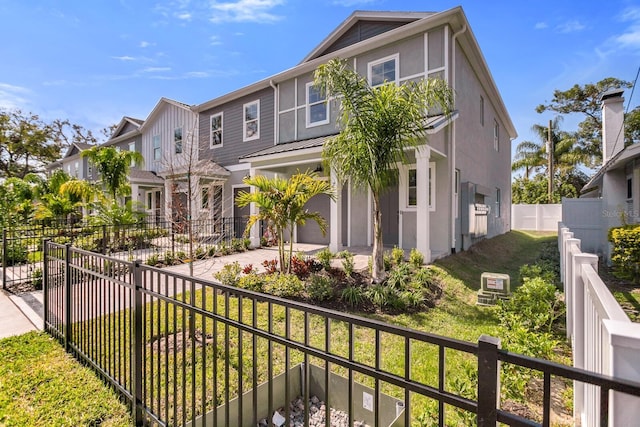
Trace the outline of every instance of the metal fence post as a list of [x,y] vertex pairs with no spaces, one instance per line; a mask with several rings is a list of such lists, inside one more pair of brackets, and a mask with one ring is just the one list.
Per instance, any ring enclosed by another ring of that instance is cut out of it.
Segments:
[[103,255],[106,254],[107,241],[106,232],[106,224],[103,224],[102,227],[102,253]]
[[43,261],[42,277],[43,291],[43,324],[45,332],[48,332],[48,327],[49,299],[48,291],[49,287],[49,277],[48,254],[48,244],[50,240],[49,238],[42,239]]
[[143,348],[144,344],[143,329],[143,315],[144,307],[143,294],[141,290],[142,280],[141,260],[135,260],[133,266],[133,299],[134,303],[133,308],[133,332],[132,336],[133,340],[132,368],[131,370],[132,376],[131,380],[132,388],[132,410],[135,425],[140,426],[144,424],[142,396],[143,398]]
[[64,296],[63,312],[64,322],[64,343],[65,351],[69,351],[71,336],[71,246],[68,242],[65,246],[65,251]]
[[7,255],[7,232],[6,228],[4,229],[3,230],[3,237],[2,258],[2,283],[3,289],[6,289],[6,277]]
[[495,427],[497,422],[497,409],[499,406],[500,390],[499,369],[499,361],[497,357],[497,353],[500,346],[500,339],[482,334],[478,341],[478,402],[477,423],[478,427]]

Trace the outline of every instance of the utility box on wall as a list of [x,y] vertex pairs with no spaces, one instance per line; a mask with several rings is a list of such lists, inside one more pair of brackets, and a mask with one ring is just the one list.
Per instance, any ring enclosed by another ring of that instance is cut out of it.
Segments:
[[502,300],[510,298],[511,293],[510,290],[510,276],[507,274],[484,272],[481,276],[481,288],[478,292],[478,299],[477,303],[483,305],[495,305],[498,300]]

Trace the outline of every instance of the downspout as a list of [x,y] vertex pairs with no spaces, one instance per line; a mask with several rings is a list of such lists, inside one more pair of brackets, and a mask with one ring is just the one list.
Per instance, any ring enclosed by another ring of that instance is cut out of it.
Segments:
[[[456,187],[455,177],[456,161],[456,122],[453,120],[452,125],[451,136],[452,140],[451,145],[452,149],[451,156],[451,168],[450,175],[452,187],[451,188],[452,191],[450,196],[451,202],[451,216],[452,220],[451,225],[451,253],[455,253],[456,249],[456,218],[455,213],[457,208],[455,195]],[[456,40],[458,36],[466,32],[468,24],[464,23],[463,27],[452,35],[452,81],[451,86],[454,93],[454,103],[456,95],[455,91],[456,87]],[[459,219],[460,212],[458,212],[458,217]]]
[[273,88],[274,92],[274,145],[277,145],[278,141],[279,129],[279,95],[278,86],[274,84],[273,79],[269,81],[270,86]]

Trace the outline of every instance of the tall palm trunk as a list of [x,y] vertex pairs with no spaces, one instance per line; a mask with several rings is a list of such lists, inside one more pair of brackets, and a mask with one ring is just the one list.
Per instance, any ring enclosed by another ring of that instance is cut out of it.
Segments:
[[374,283],[380,283],[385,279],[384,260],[383,254],[384,254],[382,230],[382,214],[380,206],[379,194],[373,192],[373,220],[374,236],[373,249],[372,272],[372,279]]

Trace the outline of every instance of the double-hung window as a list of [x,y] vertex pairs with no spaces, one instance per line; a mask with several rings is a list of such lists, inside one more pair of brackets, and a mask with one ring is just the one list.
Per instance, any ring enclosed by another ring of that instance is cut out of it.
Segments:
[[152,138],[153,158],[156,162],[157,161],[161,160],[161,140],[160,135],[154,135]]
[[370,86],[377,86],[386,83],[398,83],[399,72],[398,69],[399,57],[397,54],[368,63],[368,75]]
[[210,148],[219,147],[223,146],[223,113],[218,113],[210,117]]
[[[417,173],[415,165],[410,165],[407,170],[406,185],[406,208],[417,208],[418,192]],[[435,211],[435,204],[436,198],[435,193],[436,189],[435,180],[435,162],[429,162],[428,179],[428,205],[429,211]]]
[[[130,142],[128,146],[128,151],[133,152],[135,152],[135,140],[134,142]],[[130,167],[135,167],[136,165],[136,163],[134,159],[132,159],[131,162]]]
[[207,187],[202,187],[201,190],[201,209],[206,211],[209,207],[209,188]]
[[499,125],[497,121],[498,120],[494,120],[494,140],[493,142],[495,151],[499,151]]
[[307,105],[306,112],[306,119],[307,127],[315,126],[329,123],[329,106],[326,100],[326,96],[310,82],[306,86]]
[[179,154],[183,152],[183,131],[182,127],[179,127],[174,129],[174,150],[176,154]]
[[243,121],[243,141],[247,141],[257,139],[259,138],[259,127],[260,105],[258,100],[248,103],[243,105],[243,111],[244,116]]

